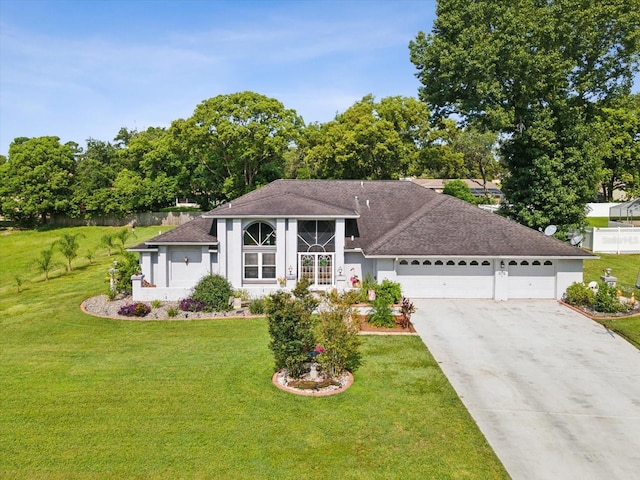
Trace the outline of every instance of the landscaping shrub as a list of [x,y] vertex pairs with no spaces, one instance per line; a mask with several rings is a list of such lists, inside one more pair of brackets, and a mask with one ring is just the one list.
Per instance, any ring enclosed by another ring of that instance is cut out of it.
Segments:
[[217,311],[225,311],[230,309],[229,298],[233,296],[233,288],[227,279],[220,275],[216,274],[202,277],[191,293],[191,299],[204,303],[211,309]]
[[305,363],[309,361],[309,354],[315,346],[315,342],[312,330],[313,324],[311,314],[305,307],[301,301],[294,301],[288,292],[278,291],[267,297],[266,310],[271,340],[269,347],[273,351],[276,370],[286,368],[292,377],[300,377],[305,371]]
[[133,303],[124,305],[119,309],[118,314],[120,315],[132,317],[134,316],[139,317],[143,317],[151,312],[151,307],[148,305],[141,302],[137,302]]
[[264,298],[257,298],[252,300],[249,304],[249,310],[251,314],[257,315],[261,315],[265,313],[265,302]]
[[401,287],[399,283],[384,279],[381,284],[376,285],[374,289],[376,293],[376,298],[381,297],[385,299],[388,304],[395,304],[399,303],[402,297]]
[[614,313],[627,311],[630,308],[620,302],[617,296],[617,291],[615,287],[605,282],[599,282],[599,287],[594,299],[593,307],[597,312]]
[[591,307],[594,303],[595,297],[595,293],[587,285],[582,282],[575,282],[569,286],[565,292],[563,300],[567,303],[574,306],[587,306]]
[[177,316],[179,312],[179,311],[176,307],[172,306],[167,309],[167,313],[168,317],[173,318]]
[[319,306],[319,301],[311,293],[309,289],[312,282],[309,278],[304,277],[298,282],[292,292],[294,296],[301,304],[304,309],[310,313],[311,313]]
[[209,305],[201,301],[191,298],[187,298],[181,300],[179,304],[182,311],[194,312],[205,311],[210,311],[213,309]]
[[161,301],[156,299],[151,302],[151,306],[153,309],[157,309],[161,307],[162,306],[162,302]]
[[116,287],[119,292],[123,292],[130,294],[132,290],[131,276],[137,274],[140,270],[138,254],[132,252],[124,251],[118,261],[117,270],[118,270],[117,277],[117,283]]
[[392,310],[390,305],[384,297],[377,297],[372,304],[372,312],[368,315],[367,320],[369,324],[380,327],[395,327],[396,325],[395,319],[392,313]]
[[402,328],[408,328],[410,324],[411,315],[416,311],[415,305],[406,297],[402,297],[401,307],[400,311],[402,316],[401,324]]
[[332,304],[331,308],[320,313],[315,328],[316,340],[321,349],[321,353],[314,358],[321,364],[324,371],[328,372],[330,376],[334,377],[346,370],[353,372],[361,365],[361,359],[359,351],[360,341],[358,334],[358,325],[353,321],[350,308],[345,305],[349,302],[338,297],[337,302]]

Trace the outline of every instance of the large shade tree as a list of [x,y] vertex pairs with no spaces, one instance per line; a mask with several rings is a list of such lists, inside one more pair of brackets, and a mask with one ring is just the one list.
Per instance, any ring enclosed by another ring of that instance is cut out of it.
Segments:
[[345,179],[389,179],[412,175],[420,175],[428,168],[430,159],[437,156],[431,151],[439,149],[434,144],[434,131],[431,127],[429,111],[425,104],[411,97],[386,97],[377,102],[372,95],[367,95],[350,107],[343,113],[336,115],[334,120],[322,125],[312,125],[305,130],[304,139],[301,143],[305,167],[300,169],[310,176],[320,178]]
[[40,219],[43,223],[53,214],[64,213],[69,209],[72,192],[71,188],[75,169],[75,157],[79,153],[77,144],[73,143],[61,144],[59,137],[48,136],[33,138],[20,137],[14,140],[9,147],[8,161],[0,166],[0,200],[4,215],[19,222],[30,223]]
[[599,115],[598,127],[599,131],[599,144],[601,148],[604,165],[602,183],[602,195],[608,201],[613,201],[615,189],[626,191],[626,196],[636,198],[640,193],[640,94],[635,94],[621,99],[602,109]]
[[640,0],[612,0],[605,2],[594,0],[524,0],[516,3],[493,0],[442,0],[438,2],[437,17],[430,35],[420,33],[410,45],[411,59],[418,69],[417,75],[422,84],[419,96],[430,105],[437,118],[455,114],[464,122],[476,124],[479,128],[500,132],[504,141],[502,151],[508,171],[503,186],[509,200],[509,213],[523,223],[536,227],[549,223],[569,225],[582,223],[584,216],[584,204],[595,196],[601,173],[601,151],[591,143],[595,129],[594,120],[600,106],[629,91],[637,67],[640,39]]
[[285,153],[296,138],[303,122],[294,110],[287,109],[278,100],[247,91],[226,95],[220,95],[204,101],[196,107],[194,115],[185,121],[179,120],[172,125],[174,140],[183,147],[184,153],[198,163],[197,173],[206,178],[210,186],[210,195],[214,201],[230,200],[283,176]]

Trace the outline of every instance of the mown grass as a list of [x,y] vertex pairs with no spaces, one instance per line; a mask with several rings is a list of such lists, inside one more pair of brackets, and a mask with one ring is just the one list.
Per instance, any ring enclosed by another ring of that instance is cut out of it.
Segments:
[[609,218],[607,217],[588,217],[586,218],[588,226],[599,228],[607,228],[609,224]]
[[[589,260],[584,261],[584,280],[587,284],[592,281],[598,281],[606,268],[611,268],[611,274],[619,279],[617,284],[631,287],[635,286],[640,269],[640,254],[630,255],[602,254],[598,254],[599,259]],[[634,317],[601,320],[597,320],[601,323],[626,338],[637,347],[640,348],[640,316]],[[637,298],[640,299],[640,289],[634,288],[635,293]]]
[[[61,266],[48,283],[30,267],[33,257],[67,229],[42,232],[16,232],[0,234],[0,250],[5,258],[0,283],[0,477],[61,479],[92,478],[343,478],[347,479],[392,478],[490,479],[509,478],[428,351],[417,337],[367,337],[363,339],[363,364],[352,387],[340,395],[322,398],[300,397],[275,389],[270,380],[273,371],[266,320],[227,319],[212,321],[137,322],[100,319],[83,314],[78,307],[83,299],[107,291],[107,271],[113,259],[100,252],[92,265],[80,256],[74,263],[74,270],[67,274]],[[71,231],[84,234],[82,251],[98,245],[101,235],[118,229],[80,227]],[[158,227],[138,230],[134,244],[157,233]],[[13,276],[23,275],[22,293],[18,293]]]

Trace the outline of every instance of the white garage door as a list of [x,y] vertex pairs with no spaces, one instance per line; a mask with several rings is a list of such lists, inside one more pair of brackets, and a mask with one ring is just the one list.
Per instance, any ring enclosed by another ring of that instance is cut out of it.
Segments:
[[514,261],[508,262],[508,298],[556,298],[556,281],[555,266],[552,261],[540,261],[536,260],[532,261]]
[[401,259],[397,266],[397,280],[401,284],[403,293],[406,297],[421,298],[494,298],[494,270],[492,262],[479,260],[435,260],[413,259]]

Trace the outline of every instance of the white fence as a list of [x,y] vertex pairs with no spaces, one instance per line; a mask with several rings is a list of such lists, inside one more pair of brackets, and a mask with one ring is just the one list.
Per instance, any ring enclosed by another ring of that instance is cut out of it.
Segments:
[[590,250],[595,253],[612,253],[619,254],[640,253],[640,228],[636,227],[618,227],[614,228],[587,228],[582,246]]

